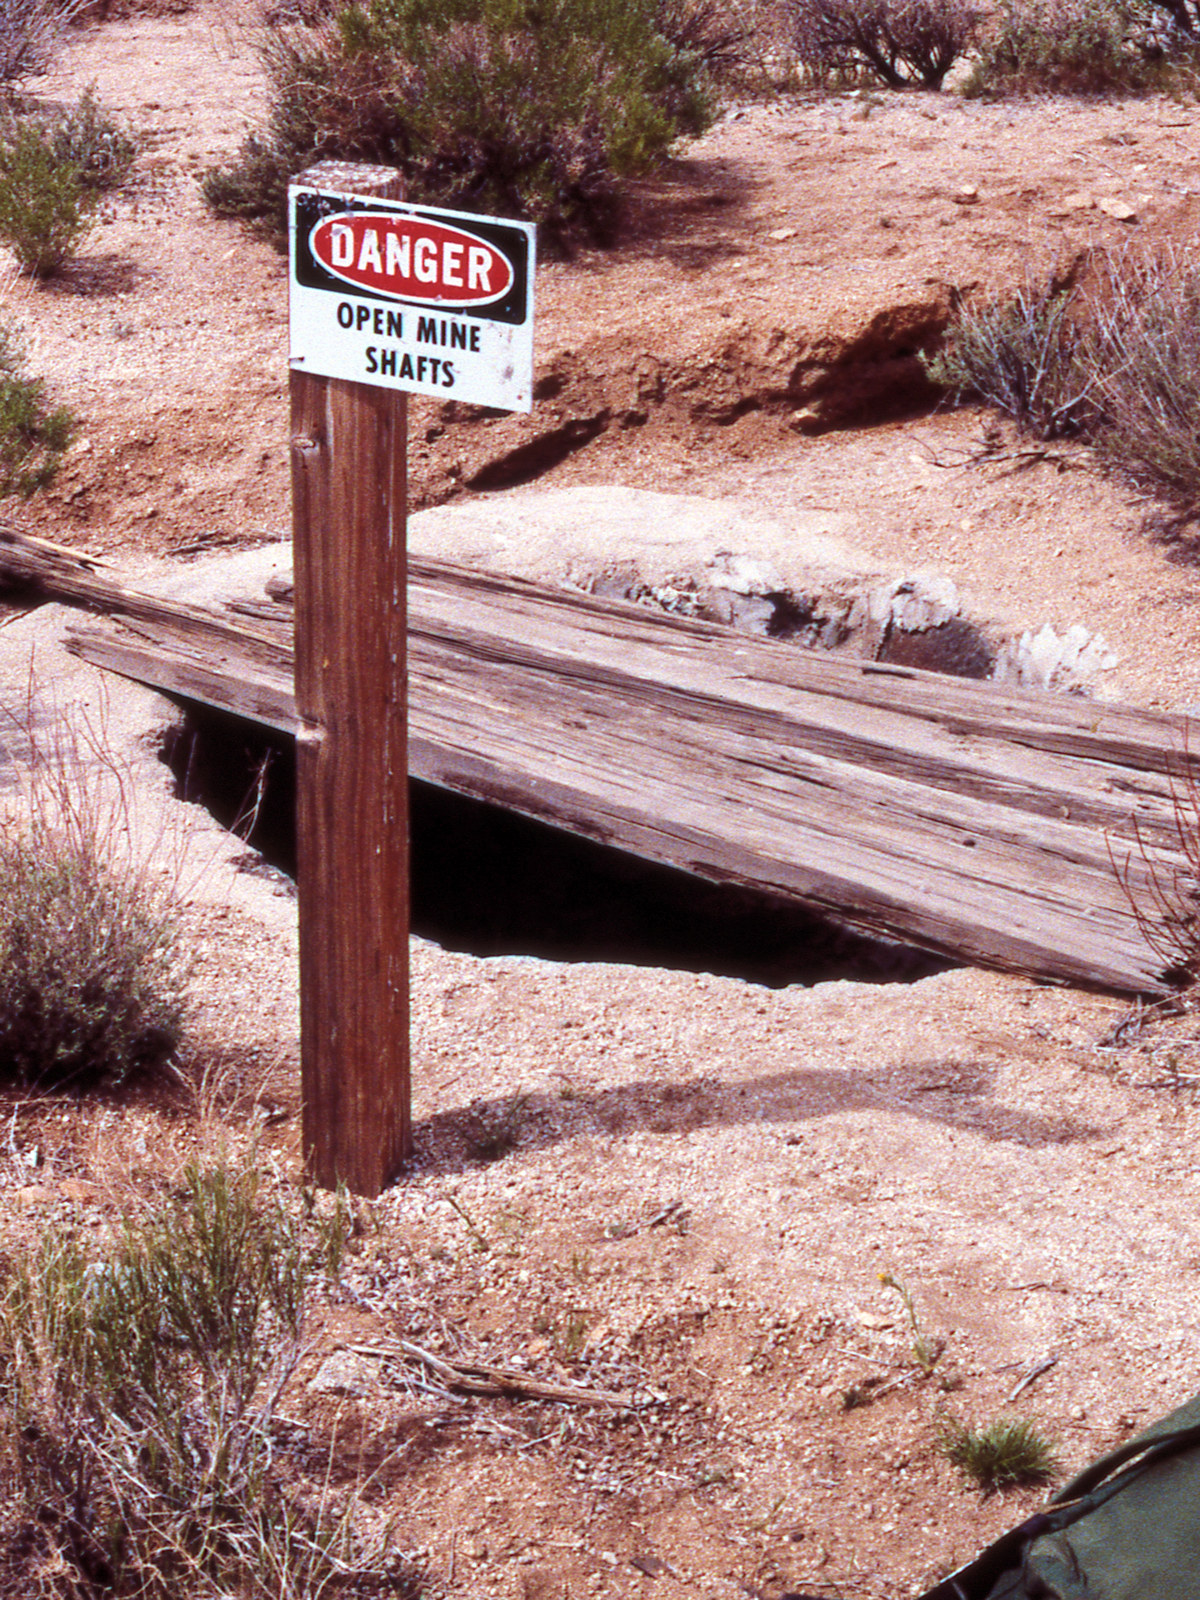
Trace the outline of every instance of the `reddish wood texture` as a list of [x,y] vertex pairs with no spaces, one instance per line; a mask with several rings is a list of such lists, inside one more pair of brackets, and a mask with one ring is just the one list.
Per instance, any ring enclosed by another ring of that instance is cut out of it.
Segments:
[[311,1178],[325,1188],[343,1182],[356,1193],[375,1195],[398,1174],[410,1146],[405,496],[406,498],[406,395],[294,372],[291,377],[293,510],[295,555],[298,879],[300,920],[301,1032],[304,1149]]

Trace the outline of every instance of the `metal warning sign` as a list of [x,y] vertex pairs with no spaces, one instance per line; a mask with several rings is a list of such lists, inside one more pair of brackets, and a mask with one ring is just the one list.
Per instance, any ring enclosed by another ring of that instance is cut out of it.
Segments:
[[532,410],[534,229],[530,224],[297,186],[290,190],[290,365],[318,375],[510,410]]

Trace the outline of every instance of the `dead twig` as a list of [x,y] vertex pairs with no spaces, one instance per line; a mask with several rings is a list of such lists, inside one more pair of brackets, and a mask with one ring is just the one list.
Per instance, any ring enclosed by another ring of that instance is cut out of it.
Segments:
[[547,1383],[514,1369],[475,1362],[452,1363],[410,1341],[398,1340],[384,1345],[353,1345],[346,1347],[358,1354],[380,1357],[402,1356],[425,1365],[450,1389],[477,1395],[546,1400],[557,1403],[632,1409],[637,1403],[631,1395],[595,1389],[580,1385]]
[[1005,1403],[1009,1404],[1014,1402],[1020,1395],[1040,1377],[1057,1365],[1059,1357],[1055,1356],[1049,1356],[1036,1364],[1024,1374],[1006,1397]]

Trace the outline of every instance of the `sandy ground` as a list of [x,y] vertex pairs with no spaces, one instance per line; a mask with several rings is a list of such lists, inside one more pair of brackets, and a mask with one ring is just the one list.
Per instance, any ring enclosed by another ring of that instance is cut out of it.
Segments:
[[[1064,1470],[1074,1469],[1200,1387],[1195,1093],[1200,1047],[1193,1016],[1134,1019],[1123,1002],[963,969],[898,986],[846,980],[776,990],[696,972],[457,953],[413,945],[415,1162],[401,1183],[366,1208],[344,1298],[322,1318],[288,1413],[319,1442],[336,1422],[358,1441],[345,1480],[377,1466],[363,1503],[393,1509],[434,1593],[554,1600],[585,1596],[908,1595],[1035,1506],[1036,1488],[981,1501],[935,1450],[942,1419],[1028,1415],[1055,1437]],[[545,485],[617,484],[737,498],[780,519],[823,511],[884,566],[929,565],[951,574],[981,615],[1100,631],[1121,658],[1104,690],[1152,707],[1200,703],[1197,582],[1187,545],[1161,546],[1141,531],[1145,507],[1075,447],[976,462],[981,413],[931,414],[911,342],[941,324],[954,292],[1100,240],[1186,229],[1199,136],[1192,107],[1166,102],[995,107],[918,95],[748,106],[731,115],[638,199],[621,249],[545,266],[539,286],[541,407],[527,423],[414,406],[414,499],[432,504],[538,472]],[[33,365],[80,414],[83,429],[58,488],[13,519],[116,560],[191,556],[287,526],[284,269],[272,251],[203,212],[195,173],[232,150],[262,106],[262,85],[237,16],[217,2],[182,16],[115,21],[81,33],[39,93],[68,100],[86,83],[149,134],[132,188],[110,200],[77,265],[45,289],[5,279],[3,314],[27,332]],[[285,886],[238,870],[226,855],[184,913],[199,964],[193,1066],[205,1091],[189,1100],[149,1092],[66,1110],[13,1099],[1,1183],[13,1239],[60,1219],[111,1220],[120,1204],[166,1180],[198,1140],[257,1137],[259,1157],[285,1177],[299,1172],[294,913]],[[385,1359],[369,1360],[336,1403],[309,1384],[332,1347],[400,1336],[635,1395],[624,1413],[504,1399],[452,1403],[422,1395]],[[913,1362],[913,1331],[886,1272],[909,1288],[922,1330],[945,1346],[929,1374]],[[1121,197],[1140,220],[1115,222],[1095,202]],[[1010,1404],[1022,1373],[1055,1362]]]

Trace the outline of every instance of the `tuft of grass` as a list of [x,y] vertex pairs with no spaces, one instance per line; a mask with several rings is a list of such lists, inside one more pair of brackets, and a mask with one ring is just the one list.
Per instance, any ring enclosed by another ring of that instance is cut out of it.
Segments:
[[143,1216],[127,1216],[107,1251],[88,1249],[70,1231],[54,1230],[37,1251],[13,1264],[0,1305],[0,1396],[13,1425],[17,1487],[27,1515],[29,1582],[58,1574],[41,1594],[138,1596],[140,1600],[194,1600],[235,1593],[244,1600],[314,1600],[369,1584],[371,1593],[397,1591],[355,1538],[349,1518],[301,1502],[274,1471],[278,1403],[302,1353],[304,1324],[313,1286],[337,1260],[338,1228],[308,1229],[278,1198],[267,1195],[255,1170],[188,1167],[179,1194]]
[[9,329],[0,324],[0,498],[15,495],[25,498],[52,483],[75,430],[74,417],[67,407],[54,407],[48,402],[43,380],[27,374],[23,342]]
[[954,1418],[944,1423],[938,1441],[938,1450],[986,1493],[1023,1484],[1043,1482],[1060,1470],[1052,1442],[1028,1419],[1002,1418],[974,1429]]

